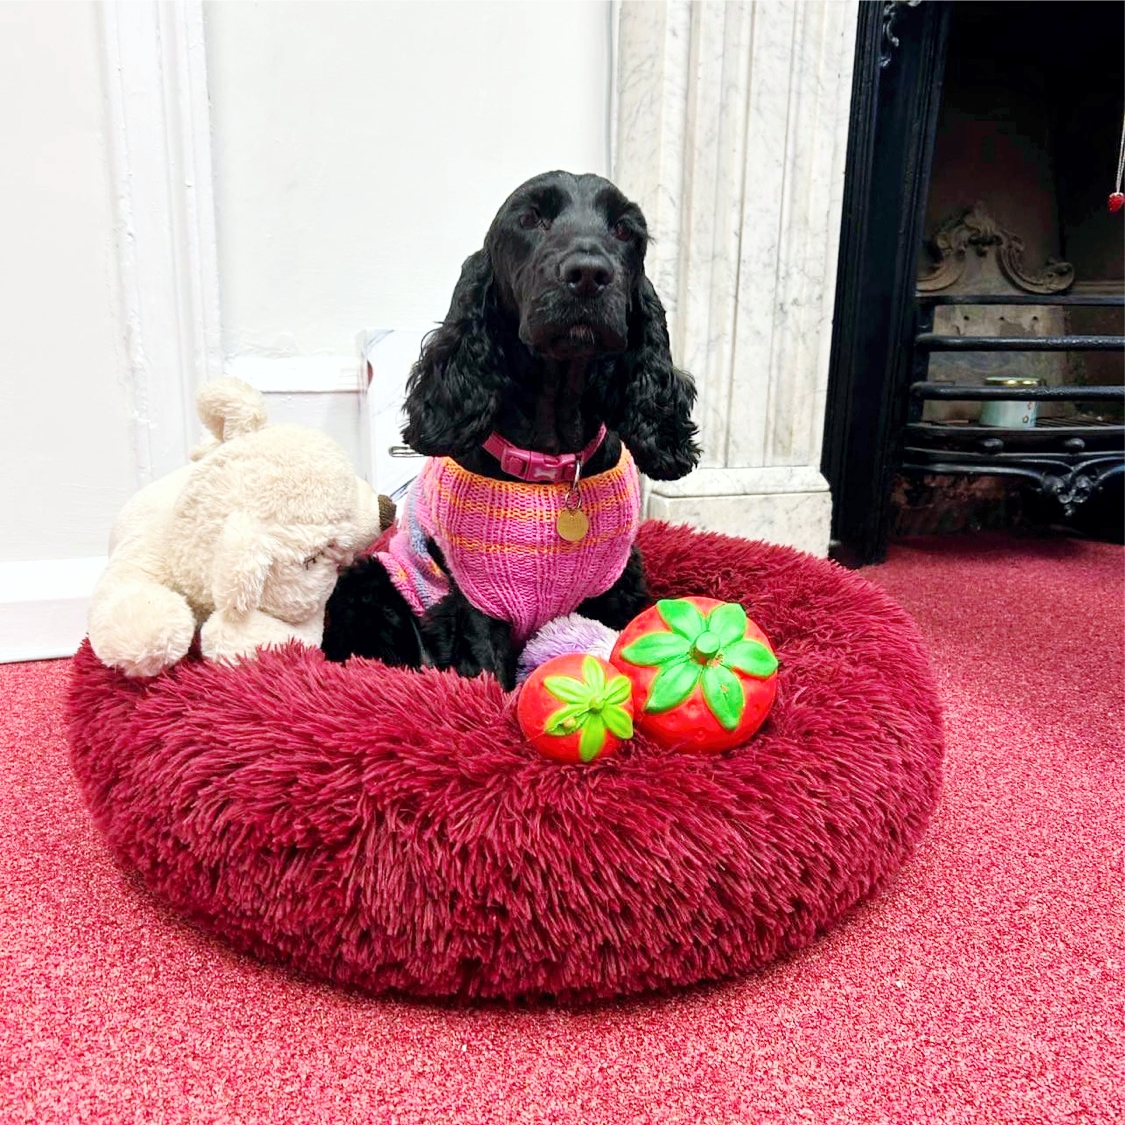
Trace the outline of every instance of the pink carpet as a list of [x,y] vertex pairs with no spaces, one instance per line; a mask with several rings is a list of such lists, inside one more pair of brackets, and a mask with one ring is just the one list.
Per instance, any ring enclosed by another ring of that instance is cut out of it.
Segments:
[[365,999],[298,981],[244,959],[165,914],[119,875],[82,805],[68,767],[63,716],[67,662],[0,666],[0,978],[0,1122],[607,1122],[1106,1123],[1125,1120],[1125,789],[1122,784],[1125,577],[1120,546],[966,538],[899,545],[887,565],[867,572],[915,615],[932,649],[948,726],[945,792],[920,849],[889,888],[804,952],[742,981],[583,1012],[469,1010]]

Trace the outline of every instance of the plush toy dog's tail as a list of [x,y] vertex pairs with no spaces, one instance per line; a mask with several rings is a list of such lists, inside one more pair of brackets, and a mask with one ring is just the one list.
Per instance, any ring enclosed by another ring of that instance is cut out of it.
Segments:
[[202,383],[197,393],[197,411],[202,422],[212,436],[192,451],[192,460],[198,460],[218,444],[261,429],[268,423],[265,402],[261,393],[242,380],[225,376]]

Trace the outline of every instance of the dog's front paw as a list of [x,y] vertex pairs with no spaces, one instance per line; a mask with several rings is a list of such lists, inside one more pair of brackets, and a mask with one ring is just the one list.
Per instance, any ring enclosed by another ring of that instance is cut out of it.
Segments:
[[513,641],[511,624],[492,617],[475,608],[455,584],[448,595],[426,612],[421,622],[423,644],[430,661],[437,668],[452,668],[461,676],[471,678],[484,673],[494,674],[505,691],[511,691],[515,688],[517,652]]
[[422,653],[417,624],[412,609],[391,581],[383,565],[377,558],[366,557],[358,560],[341,574],[327,605],[322,647],[329,660],[341,662],[354,655],[379,660],[393,666],[419,667],[422,663]]

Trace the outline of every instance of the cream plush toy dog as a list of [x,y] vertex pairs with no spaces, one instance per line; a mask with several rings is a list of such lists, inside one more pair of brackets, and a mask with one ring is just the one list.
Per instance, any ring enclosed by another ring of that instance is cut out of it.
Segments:
[[258,647],[293,640],[316,646],[322,639],[325,607],[339,571],[393,519],[393,506],[355,474],[344,451],[322,432],[291,424],[267,425],[263,396],[239,379],[223,378],[204,383],[197,396],[199,415],[213,437],[193,455],[194,461],[144,488],[125,505],[111,531],[109,564],[94,590],[88,622],[91,645],[99,659],[131,676],[151,676],[185,656],[199,626],[202,653],[207,659],[231,661],[252,655]]

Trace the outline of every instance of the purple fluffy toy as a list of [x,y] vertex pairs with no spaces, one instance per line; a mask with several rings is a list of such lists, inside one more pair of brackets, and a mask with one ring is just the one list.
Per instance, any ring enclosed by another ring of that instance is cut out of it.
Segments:
[[601,623],[577,614],[570,614],[551,620],[530,638],[519,658],[517,668],[517,684],[522,684],[534,669],[554,657],[571,653],[586,653],[607,660],[619,635],[616,631]]

